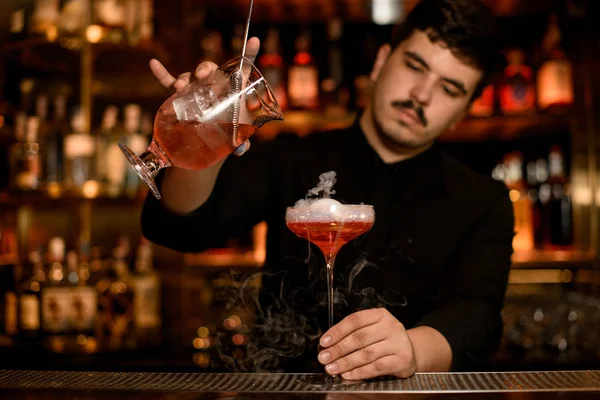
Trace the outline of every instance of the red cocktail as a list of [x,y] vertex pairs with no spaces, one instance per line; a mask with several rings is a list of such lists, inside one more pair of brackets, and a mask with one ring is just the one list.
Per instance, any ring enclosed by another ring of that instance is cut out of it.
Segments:
[[318,246],[323,253],[326,261],[327,272],[329,327],[333,326],[333,270],[336,256],[340,248],[353,239],[367,232],[373,226],[375,218],[374,208],[370,205],[344,205],[332,199],[320,199],[309,205],[288,207],[286,211],[286,223],[289,229],[298,236],[308,240]]

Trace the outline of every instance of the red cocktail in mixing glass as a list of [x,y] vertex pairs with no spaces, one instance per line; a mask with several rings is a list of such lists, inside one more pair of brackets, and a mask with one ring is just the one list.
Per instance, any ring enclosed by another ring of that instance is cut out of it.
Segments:
[[173,166],[185,169],[196,170],[207,168],[225,158],[268,121],[283,119],[282,112],[269,85],[255,66],[246,57],[236,57],[218,68],[205,78],[194,82],[165,101],[155,116],[153,138],[146,152],[138,156],[125,145],[120,143],[120,148],[139,176],[157,198],[162,198],[153,179],[160,169]]

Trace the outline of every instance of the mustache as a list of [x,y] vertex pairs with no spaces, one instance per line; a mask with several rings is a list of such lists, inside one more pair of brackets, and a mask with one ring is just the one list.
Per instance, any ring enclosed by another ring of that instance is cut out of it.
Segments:
[[422,107],[412,100],[408,99],[409,100],[396,100],[391,102],[392,106],[405,109],[414,110],[419,120],[424,127],[428,126],[428,122]]

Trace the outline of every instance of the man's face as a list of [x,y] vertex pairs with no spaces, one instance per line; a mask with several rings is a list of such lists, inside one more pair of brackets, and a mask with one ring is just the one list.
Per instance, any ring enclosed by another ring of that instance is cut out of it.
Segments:
[[392,51],[388,45],[380,48],[371,76],[375,81],[371,110],[376,129],[381,136],[397,145],[414,149],[428,145],[445,131],[460,121],[468,109],[472,95],[483,74],[480,70],[461,61],[448,49],[440,45],[441,42],[432,43],[424,31],[416,31]]

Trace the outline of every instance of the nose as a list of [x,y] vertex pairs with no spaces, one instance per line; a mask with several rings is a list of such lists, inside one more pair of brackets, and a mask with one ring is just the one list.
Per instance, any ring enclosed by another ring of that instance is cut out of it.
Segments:
[[431,101],[433,93],[434,88],[434,84],[433,80],[429,79],[424,79],[419,82],[414,86],[410,92],[410,95],[413,100],[417,102],[421,105],[428,105]]

